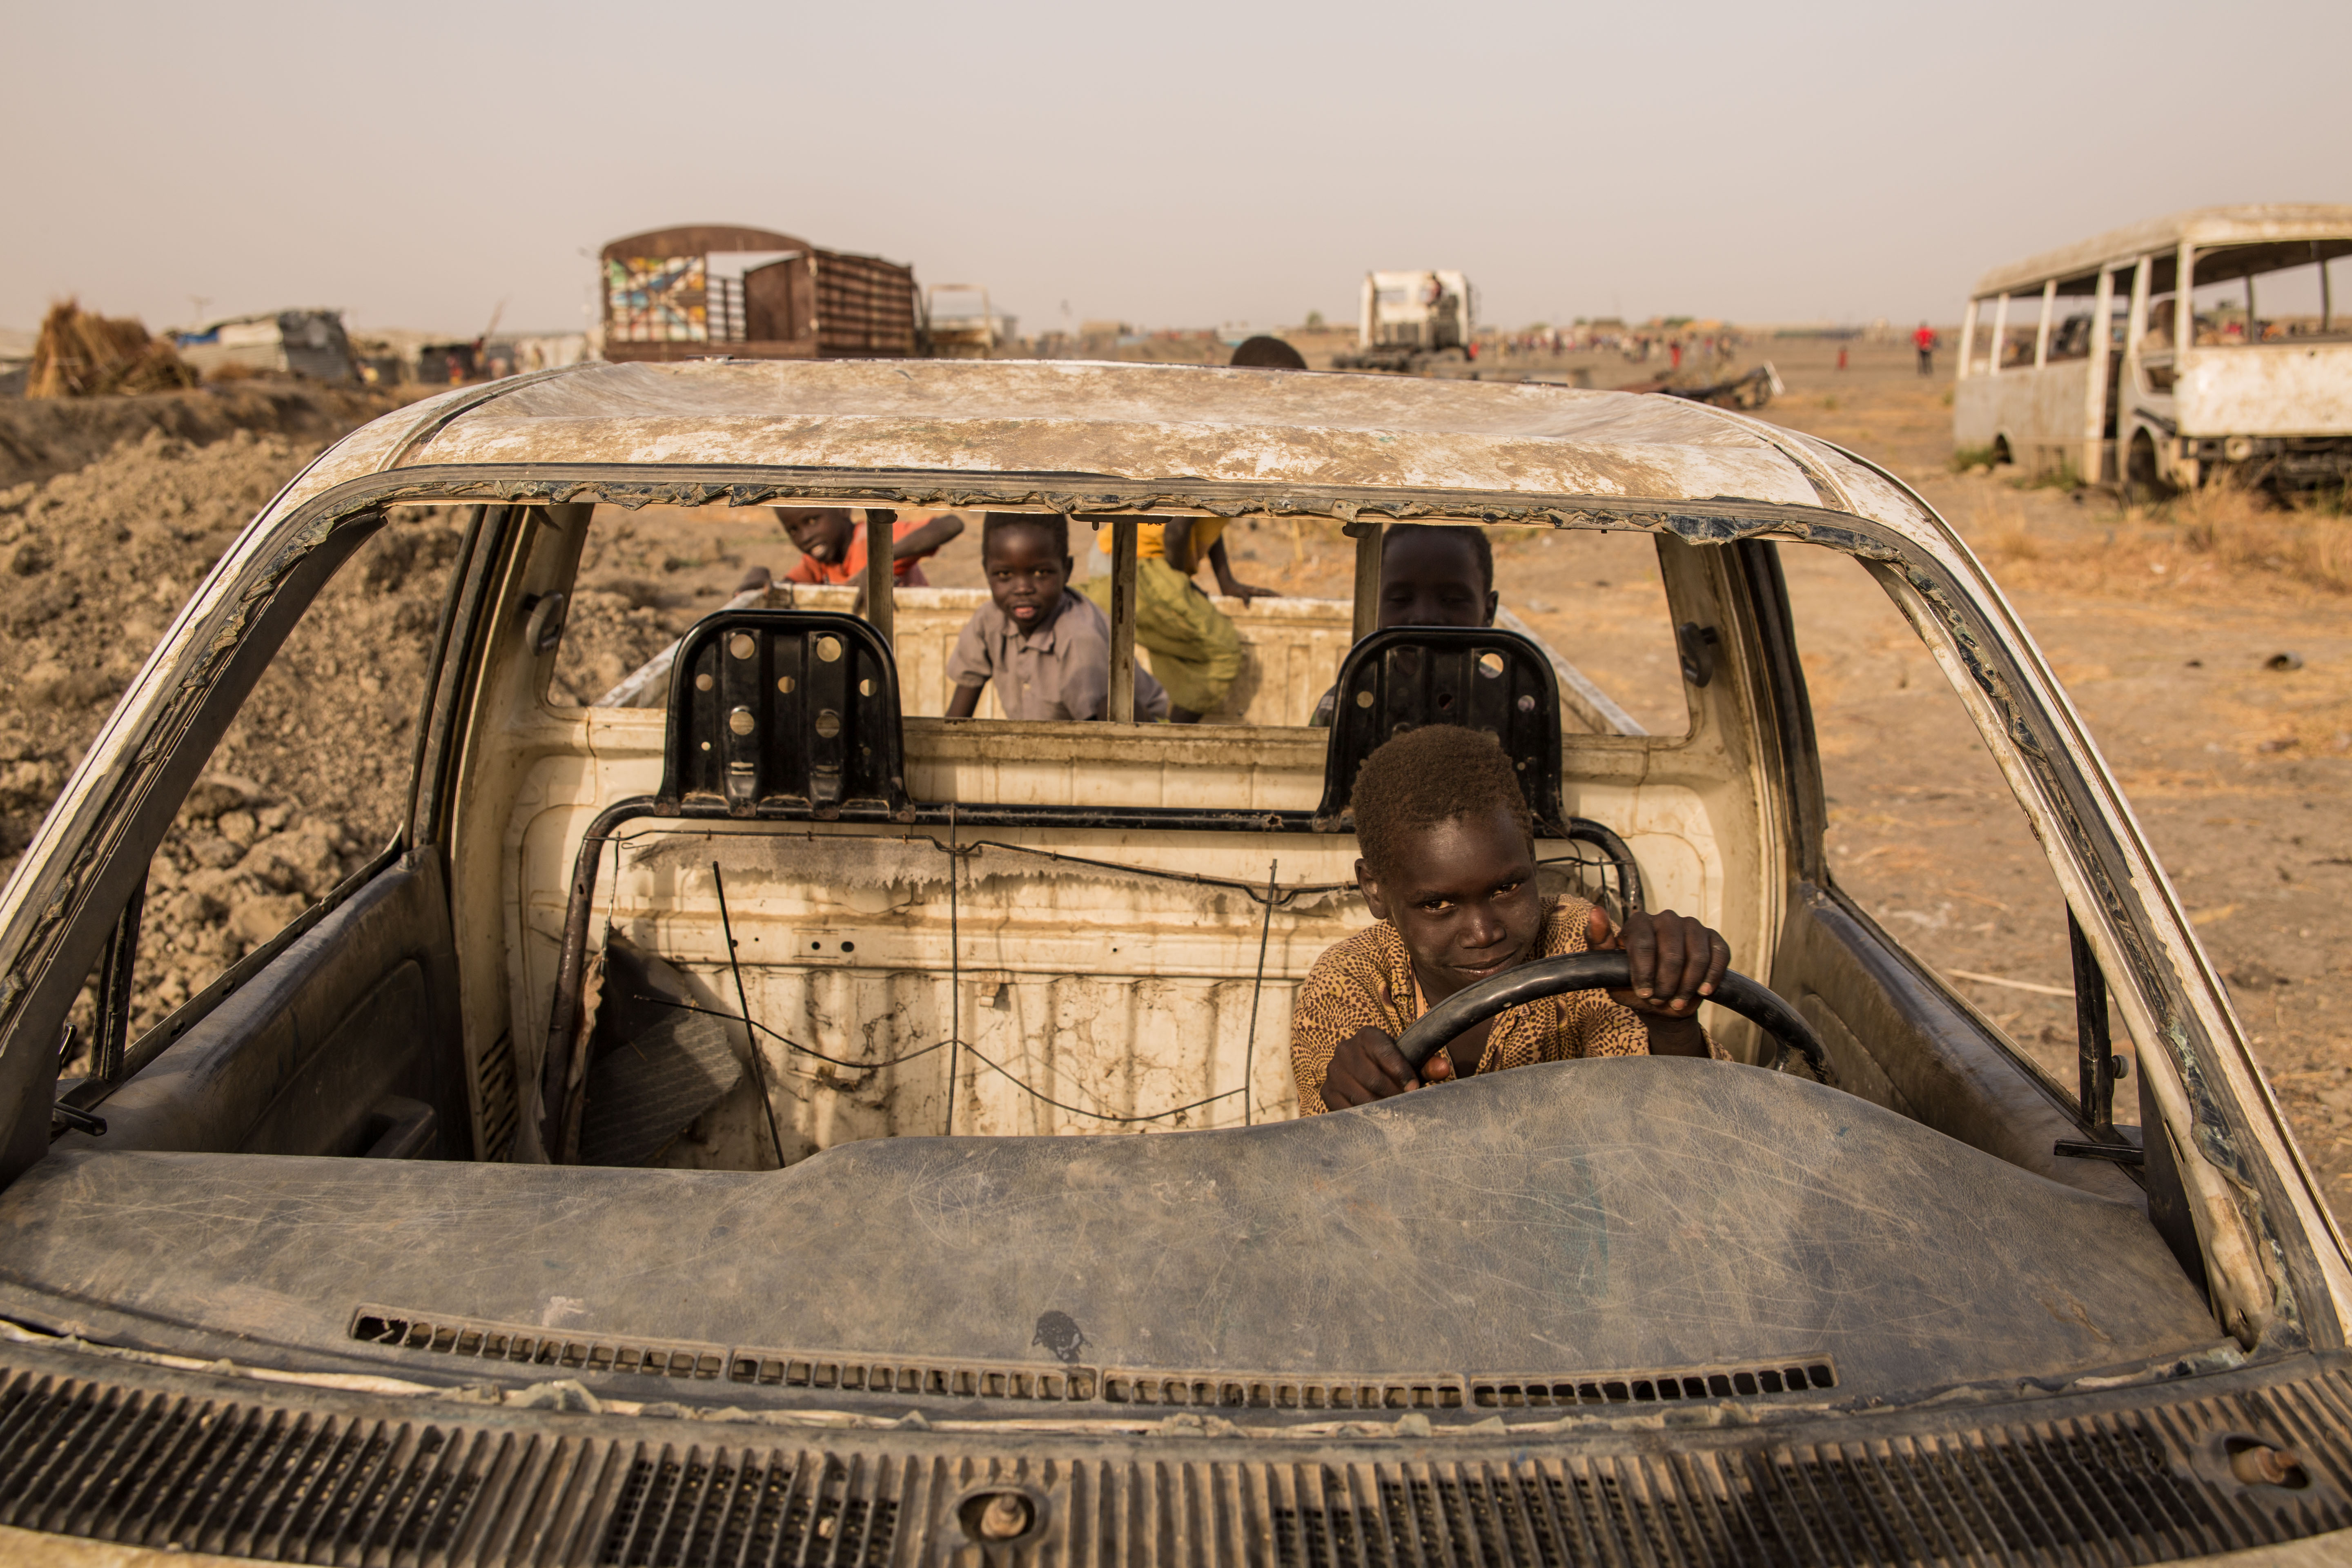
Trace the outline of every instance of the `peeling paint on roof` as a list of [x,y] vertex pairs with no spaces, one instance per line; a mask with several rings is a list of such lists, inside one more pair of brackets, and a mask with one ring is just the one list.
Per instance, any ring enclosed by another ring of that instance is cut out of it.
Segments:
[[1113,479],[1473,492],[1589,502],[1729,500],[1846,510],[1910,529],[1927,521],[1918,506],[1868,468],[1825,445],[1760,422],[1677,400],[1540,385],[1188,366],[1045,362],[707,362],[587,365],[434,398],[371,424],[325,455],[278,510],[362,474],[484,465],[642,465],[940,473],[970,481],[998,476],[1071,475]]

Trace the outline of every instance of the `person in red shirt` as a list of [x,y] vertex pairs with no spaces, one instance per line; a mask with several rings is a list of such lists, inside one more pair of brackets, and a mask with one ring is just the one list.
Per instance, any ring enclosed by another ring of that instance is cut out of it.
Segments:
[[1933,353],[1938,342],[1938,336],[1927,321],[1922,321],[1913,336],[1918,362],[1918,374],[1923,376],[1933,376]]
[[[772,509],[803,557],[783,574],[784,581],[802,584],[856,586],[863,584],[866,567],[868,526],[874,519],[888,521],[892,529],[895,579],[899,586],[926,586],[928,581],[919,563],[960,535],[965,527],[961,517],[947,512],[923,519],[900,520],[893,510],[866,508],[865,523],[854,522],[848,508],[779,507]],[[771,580],[767,567],[755,567],[745,576],[743,590],[764,586]]]

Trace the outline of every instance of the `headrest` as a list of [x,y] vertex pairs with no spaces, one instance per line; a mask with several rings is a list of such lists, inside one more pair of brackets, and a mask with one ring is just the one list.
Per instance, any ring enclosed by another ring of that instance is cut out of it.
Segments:
[[912,820],[906,787],[900,701],[892,652],[868,622],[850,616],[821,612],[748,608],[714,613],[686,633],[673,666],[657,814],[667,816],[789,816],[840,817],[845,805],[877,811],[898,820]]
[[1558,688],[1550,663],[1532,639],[1503,629],[1403,626],[1371,633],[1353,647],[1341,668],[1327,756],[1324,794],[1313,821],[1317,831],[1339,832],[1351,826],[1347,812],[1357,772],[1374,749],[1394,736],[1427,724],[1454,724],[1494,734],[1516,768],[1540,836],[1568,837],[1570,825],[1559,795],[1562,751]]

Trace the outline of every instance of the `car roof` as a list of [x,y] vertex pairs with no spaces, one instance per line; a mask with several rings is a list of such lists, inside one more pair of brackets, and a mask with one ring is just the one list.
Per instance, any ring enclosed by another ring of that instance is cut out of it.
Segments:
[[[1827,444],[1748,416],[1678,399],[1524,384],[1140,363],[901,360],[803,362],[712,360],[668,363],[589,363],[448,393],[383,416],[331,448],[271,510],[278,515],[336,484],[365,476],[460,467],[572,466],[793,469],[820,474],[929,473],[970,499],[1067,507],[1088,479],[1286,490],[1284,512],[1349,516],[1349,493],[1412,491],[1433,517],[1494,522],[1541,521],[1531,513],[1633,503],[1736,502],[1846,511],[1913,531],[1941,532],[1929,511],[1876,469]],[[1186,510],[1181,497],[1149,510]],[[901,486],[899,504],[921,504]]]

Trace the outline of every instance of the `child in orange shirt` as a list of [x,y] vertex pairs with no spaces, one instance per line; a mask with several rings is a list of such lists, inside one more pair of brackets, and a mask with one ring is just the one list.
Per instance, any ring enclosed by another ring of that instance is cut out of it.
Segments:
[[[787,582],[815,584],[856,586],[863,584],[866,568],[868,526],[876,520],[887,521],[892,528],[895,580],[900,586],[925,586],[928,581],[919,563],[963,532],[963,519],[952,513],[941,513],[924,520],[898,520],[894,510],[866,508],[866,523],[855,523],[847,508],[779,507],[772,509],[803,557],[782,574]],[[772,578],[766,567],[753,567],[740,586],[745,591],[765,586]]]

